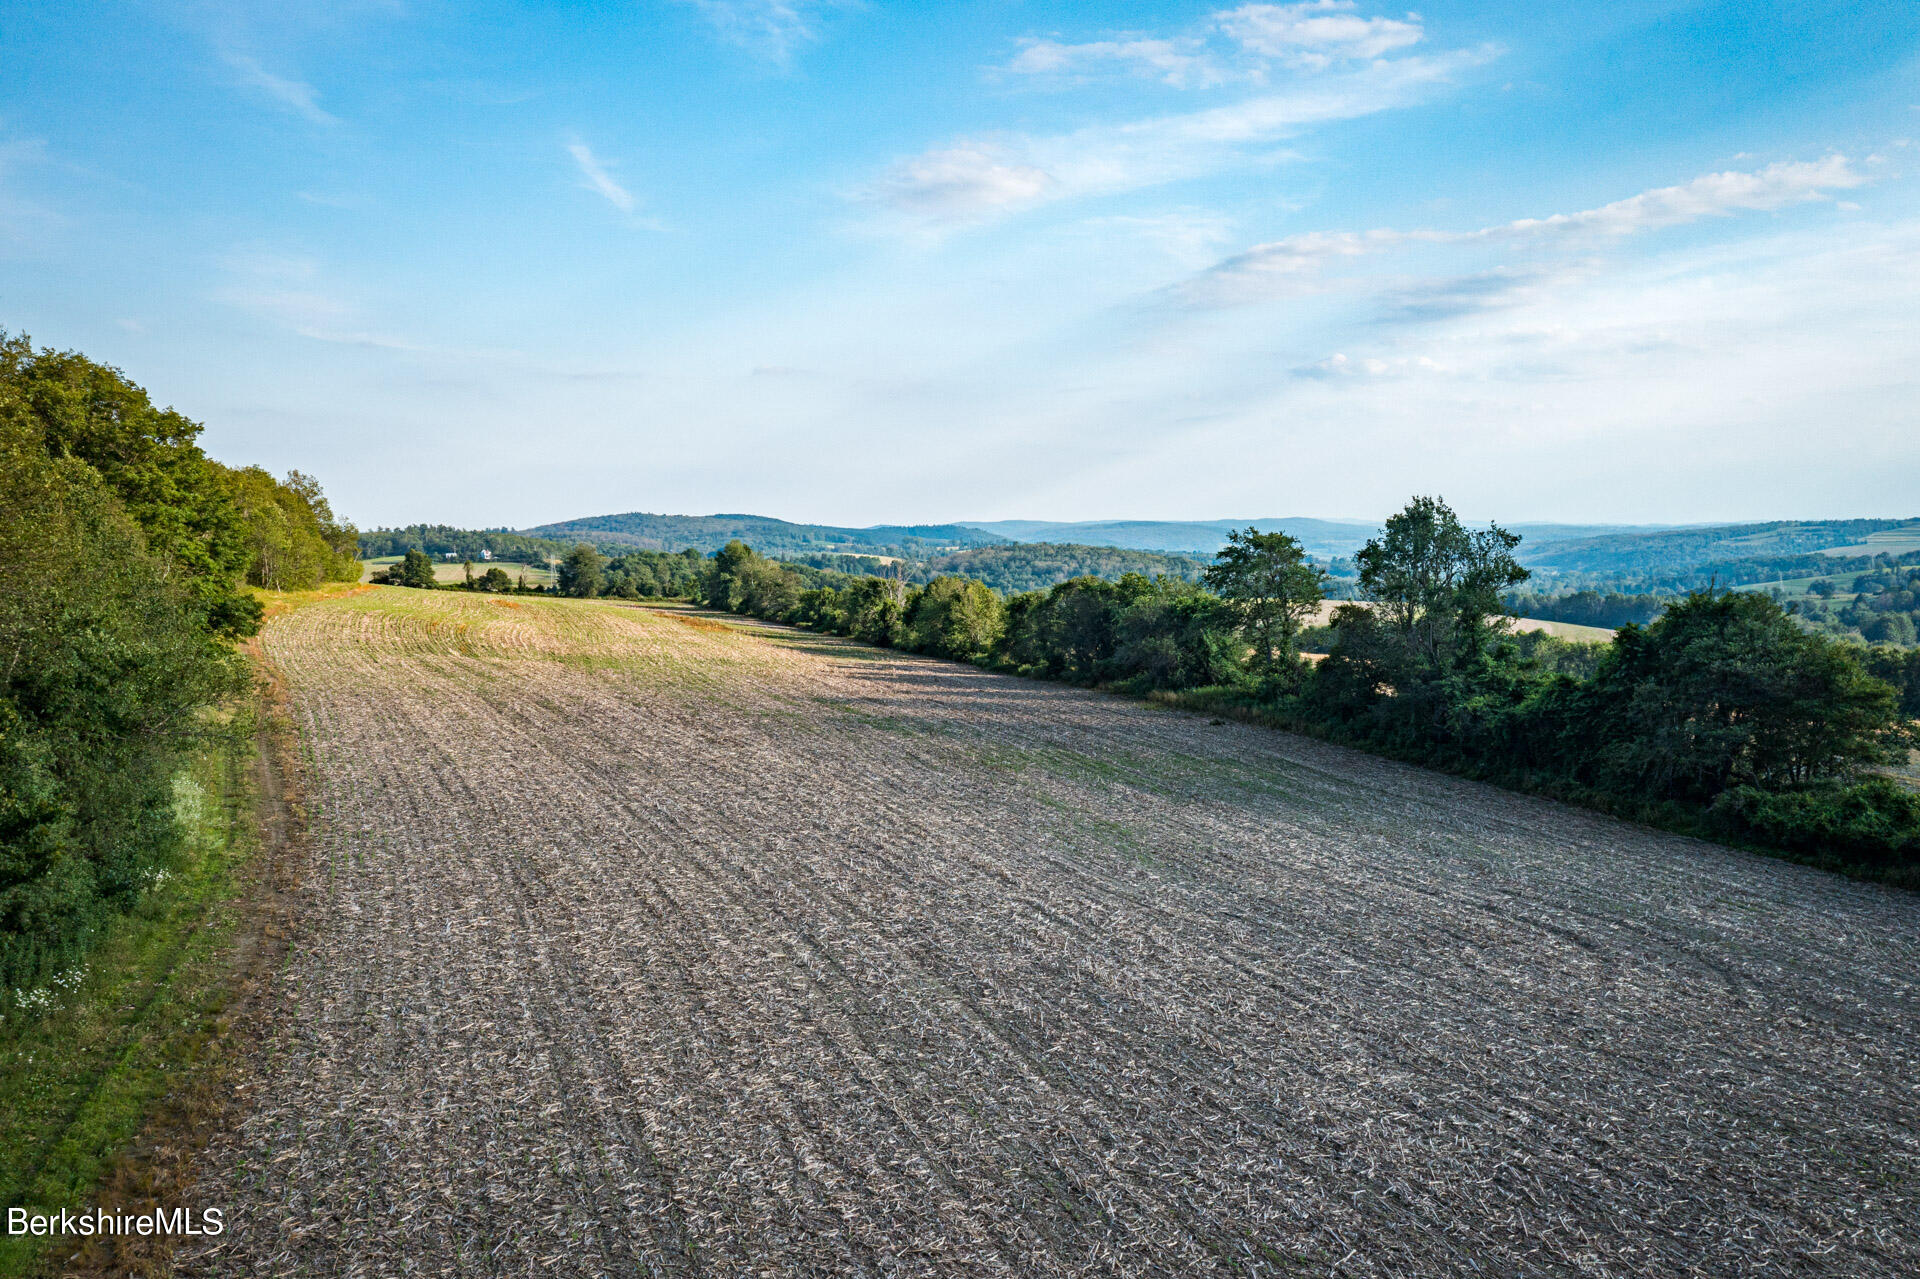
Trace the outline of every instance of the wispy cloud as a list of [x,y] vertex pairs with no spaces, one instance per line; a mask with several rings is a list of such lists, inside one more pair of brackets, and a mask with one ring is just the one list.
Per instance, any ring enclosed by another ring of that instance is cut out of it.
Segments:
[[1360,16],[1353,0],[1313,0],[1307,4],[1250,4],[1215,15],[1215,22],[1223,32],[1251,52],[1272,57],[1296,66],[1321,67],[1337,61],[1375,58],[1417,44],[1424,35],[1420,16],[1410,13],[1403,20]]
[[820,11],[834,6],[833,0],[680,0],[693,6],[705,17],[721,39],[773,64],[786,65],[798,50],[820,39]]
[[632,214],[636,202],[631,193],[612,177],[587,144],[577,140],[568,144],[566,149],[574,160],[584,179],[583,187],[600,195],[624,213]]
[[1869,179],[1851,167],[1845,156],[1834,154],[1813,162],[1779,162],[1754,172],[1729,171],[1704,175],[1684,184],[1652,190],[1590,210],[1535,220],[1522,220],[1478,233],[1485,236],[1526,235],[1547,232],[1587,231],[1615,235],[1687,223],[1711,216],[1724,216],[1741,211],[1766,211],[1825,197],[1828,192],[1863,186]]
[[319,107],[317,91],[309,84],[268,71],[252,56],[232,51],[221,53],[222,60],[234,71],[243,86],[259,91],[285,108],[317,125],[330,126],[338,124],[338,118]]
[[1381,58],[1420,43],[1426,32],[1416,13],[1401,19],[1360,16],[1353,0],[1316,0],[1291,5],[1251,4],[1215,12],[1182,34],[1163,37],[1132,31],[1097,40],[1072,42],[1046,37],[1021,38],[1016,55],[998,70],[1056,86],[1116,72],[1155,79],[1178,89],[1207,88],[1235,81],[1265,82],[1277,68],[1296,72],[1324,70],[1337,64]]
[[1022,38],[1018,52],[1001,70],[1025,77],[1080,78],[1113,68],[1144,75],[1177,88],[1207,87],[1223,83],[1236,74],[1208,52],[1203,41],[1195,37],[1162,39],[1134,36],[1072,44],[1044,38]]
[[[1869,181],[1841,155],[1830,155],[1814,162],[1782,161],[1753,172],[1728,171],[1703,175],[1686,183],[1648,191],[1592,209],[1514,221],[1466,231],[1414,230],[1314,231],[1262,244],[1223,260],[1173,291],[1187,305],[1209,307],[1257,301],[1322,288],[1322,271],[1331,263],[1411,245],[1458,245],[1552,239],[1590,242],[1750,211],[1766,211],[1827,197],[1833,191],[1855,188]],[[1452,297],[1488,294],[1512,287],[1513,277],[1494,272],[1452,282]],[[1437,297],[1425,300],[1431,307],[1451,304]]]
[[964,139],[899,161],[877,180],[854,194],[860,200],[892,209],[922,224],[965,224],[1060,200],[1132,190],[1202,176],[1233,166],[1277,159],[1270,146],[1309,126],[1368,115],[1414,103],[1460,71],[1483,62],[1493,54],[1483,50],[1378,62],[1211,109],[1088,128],[1055,136],[1006,135]]
[[1447,367],[1427,356],[1381,358],[1377,357],[1352,358],[1343,353],[1337,353],[1325,359],[1295,370],[1296,376],[1314,379],[1365,378],[1374,379],[1443,374],[1450,371]]

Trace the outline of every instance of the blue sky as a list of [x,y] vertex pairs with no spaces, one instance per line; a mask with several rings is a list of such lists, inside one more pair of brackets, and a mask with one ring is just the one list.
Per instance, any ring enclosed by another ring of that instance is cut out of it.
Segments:
[[1414,12],[1343,0],[1283,5],[671,1],[618,4],[207,3],[10,6],[0,29],[0,326],[110,361],[198,421],[216,457],[314,472],[356,521],[518,525],[609,511],[746,511],[837,523],[1005,518],[1378,517],[1415,492],[1443,494],[1474,519],[1650,521],[1920,514],[1920,7],[1907,3],[1430,4]]

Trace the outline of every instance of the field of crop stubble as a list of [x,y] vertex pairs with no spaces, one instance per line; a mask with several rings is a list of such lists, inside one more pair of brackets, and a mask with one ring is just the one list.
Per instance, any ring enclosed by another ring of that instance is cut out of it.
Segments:
[[1142,1275],[1911,1274],[1920,1261],[1920,899],[1262,730],[769,627],[639,607],[380,590],[305,607],[271,622],[264,648],[290,681],[318,809],[307,919],[245,1125],[214,1150],[199,1201],[227,1207],[231,1230],[186,1269],[221,1274]]

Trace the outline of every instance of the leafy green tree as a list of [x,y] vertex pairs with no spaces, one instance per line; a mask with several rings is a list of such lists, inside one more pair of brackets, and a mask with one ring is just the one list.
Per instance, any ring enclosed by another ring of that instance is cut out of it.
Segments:
[[706,573],[703,598],[709,607],[729,611],[734,610],[741,600],[743,588],[738,580],[742,567],[760,557],[744,543],[736,539],[727,543],[714,554]]
[[72,458],[88,464],[115,495],[141,531],[147,548],[167,576],[183,585],[209,628],[221,634],[244,635],[259,629],[261,605],[237,589],[251,561],[245,519],[233,500],[225,468],[207,458],[196,443],[201,427],[175,411],[156,409],[143,390],[117,371],[74,352],[35,351],[26,337],[0,333],[0,380],[11,392],[25,447],[38,447],[52,458]]
[[509,576],[501,567],[495,565],[490,567],[477,579],[477,589],[493,593],[509,591],[512,587],[512,582]]
[[1920,721],[1920,648],[1902,649],[1876,645],[1864,654],[1863,659],[1869,672],[1896,689],[1899,700],[1899,714],[1908,721]]
[[1121,607],[1114,622],[1116,644],[1109,668],[1115,681],[1123,687],[1146,689],[1182,689],[1231,684],[1241,677],[1238,617],[1231,607],[1204,589],[1186,582],[1162,577],[1154,580],[1151,590],[1137,595]]
[[938,577],[915,594],[904,620],[907,646],[917,651],[963,661],[980,661],[998,646],[1005,630],[1005,604],[995,592],[980,582],[953,577]]
[[1266,679],[1288,679],[1300,668],[1296,640],[1303,625],[1323,599],[1326,573],[1310,563],[1299,541],[1282,532],[1263,533],[1251,527],[1243,531],[1233,531],[1205,575],[1206,584],[1230,607],[1240,632],[1252,648],[1251,664],[1256,674]]
[[560,563],[557,573],[557,586],[560,594],[577,598],[590,598],[600,592],[607,559],[590,545],[582,543],[576,545]]
[[401,563],[395,567],[392,579],[395,584],[416,589],[434,589],[437,585],[432,561],[424,551],[410,548],[405,554]]
[[173,853],[178,835],[172,812],[174,776],[205,730],[201,708],[245,687],[245,666],[206,632],[204,601],[149,551],[143,532],[96,469],[76,459],[47,457],[32,407],[0,379],[0,562],[8,567],[7,589],[0,592],[0,1013],[17,990],[32,988],[77,961],[110,914],[131,904]]
[[1415,497],[1404,510],[1387,520],[1383,536],[1369,541],[1355,557],[1360,587],[1385,627],[1398,638],[1412,662],[1429,679],[1485,653],[1490,639],[1509,616],[1501,594],[1530,576],[1511,554],[1522,539],[1494,525],[1477,532],[1466,529],[1447,505],[1438,498]]
[[769,559],[757,557],[740,567],[738,574],[739,610],[750,615],[776,621],[787,621],[797,608],[806,583],[800,575],[785,565]]
[[1736,785],[1775,789],[1854,776],[1869,765],[1890,761],[1906,739],[1894,688],[1869,674],[1852,646],[1803,630],[1776,601],[1754,592],[1699,593],[1673,604],[1648,628],[1622,627],[1590,683],[1565,696],[1571,712],[1563,730],[1585,773],[1614,793],[1703,802]]
[[858,578],[842,595],[846,633],[862,641],[882,646],[890,646],[898,642],[902,634],[903,608],[898,583],[874,577]]
[[309,589],[326,580],[353,580],[361,570],[356,556],[357,540],[351,529],[336,525],[317,481],[296,471],[283,483],[259,467],[225,470],[225,483],[243,522],[248,553],[246,580],[249,584],[278,590]]

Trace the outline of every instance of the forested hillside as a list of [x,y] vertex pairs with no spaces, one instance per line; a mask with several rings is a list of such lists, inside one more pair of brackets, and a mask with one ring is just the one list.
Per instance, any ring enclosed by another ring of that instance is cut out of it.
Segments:
[[1918,524],[1893,518],[1811,522],[1791,521],[1623,533],[1560,542],[1528,557],[1529,568],[1548,573],[1662,576],[1696,572],[1717,565],[1793,562],[1796,557],[1862,543],[1870,535]]
[[[979,522],[971,525],[1017,541],[1068,543],[1196,554],[1211,556],[1227,543],[1229,533],[1248,527],[1290,535],[1312,556],[1325,560],[1349,557],[1381,532],[1378,522],[1321,519],[1297,516],[1189,521],[1147,520],[1119,520],[1076,522],[1017,520]],[[1614,535],[1635,536],[1661,531],[1668,526],[1541,524],[1515,524],[1511,529],[1524,537],[1530,554],[1564,541]]]
[[974,579],[1006,594],[1044,588],[1079,576],[1115,580],[1127,574],[1162,576],[1192,582],[1201,579],[1210,558],[1106,547],[1044,543],[1020,543],[976,548],[933,557],[915,564],[911,579],[923,584],[943,575]]
[[435,558],[451,555],[461,560],[483,561],[489,553],[493,559],[532,563],[565,555],[575,542],[534,537],[504,529],[469,530],[443,525],[416,524],[398,528],[382,528],[358,534],[361,558],[372,559],[405,554],[409,550],[419,550]]
[[174,778],[210,727],[202,711],[248,687],[248,672],[231,643],[258,630],[263,610],[246,585],[286,589],[357,577],[355,530],[335,519],[317,481],[296,472],[279,481],[259,468],[229,468],[207,457],[196,443],[201,427],[172,409],[160,409],[125,375],[70,351],[35,350],[27,338],[0,333],[0,562],[8,567],[7,589],[0,593],[0,1014],[79,961],[111,914],[129,908],[166,868],[180,838],[174,815]]
[[963,525],[877,526],[858,528],[793,523],[769,517],[740,514],[701,516],[660,515],[637,512],[572,520],[523,530],[530,536],[588,543],[604,547],[626,546],[656,550],[676,550],[691,547],[710,552],[735,539],[750,539],[770,554],[785,556],[845,549],[925,553],[949,547],[983,545],[1003,540],[996,535]]

